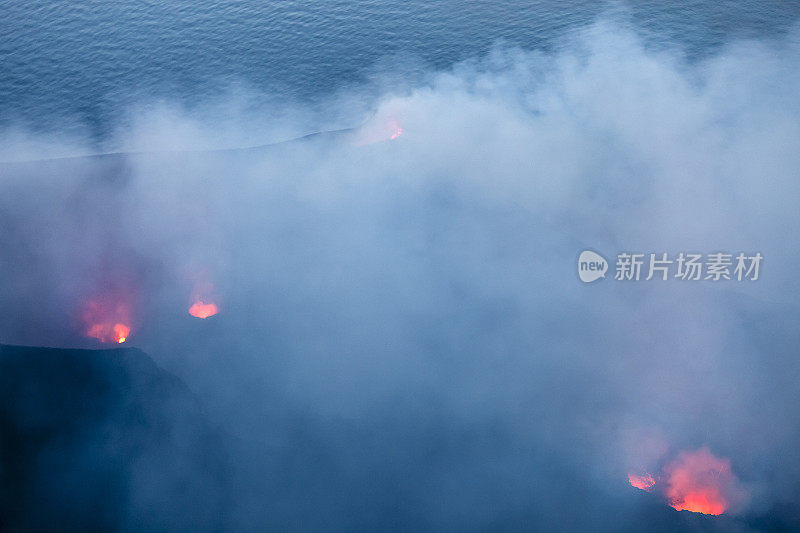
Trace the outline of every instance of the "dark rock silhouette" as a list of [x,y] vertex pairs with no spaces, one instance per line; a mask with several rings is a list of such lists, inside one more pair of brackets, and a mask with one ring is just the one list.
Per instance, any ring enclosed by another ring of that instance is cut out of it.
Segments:
[[159,368],[145,353],[133,348],[102,350],[71,350],[7,346],[0,346],[0,526],[4,530],[111,530],[123,528],[150,529],[215,529],[223,518],[227,465],[220,434],[211,427],[195,399],[180,380]]
[[[525,452],[524,469],[502,476],[486,462],[486,454],[502,458],[509,450],[501,427],[477,425],[465,430],[430,407],[397,405],[361,422],[318,418],[296,413],[282,432],[270,424],[268,430],[284,434],[277,443],[267,443],[255,432],[237,437],[216,429],[184,382],[157,366],[149,356],[135,348],[96,350],[38,348],[0,345],[0,531],[82,531],[443,530],[529,531],[533,530],[582,531],[589,522],[599,531],[687,531],[706,532],[798,530],[792,509],[776,510],[758,517],[710,516],[670,509],[661,495],[637,490],[618,478],[613,491],[603,491],[586,479],[586,472],[535,446]],[[511,492],[507,484],[523,476],[528,481],[526,503],[495,514],[491,508]],[[456,485],[449,484],[462,465],[484,464],[469,476],[475,483]],[[466,504],[477,506],[475,525],[465,521]],[[548,500],[535,497],[550,492]]]

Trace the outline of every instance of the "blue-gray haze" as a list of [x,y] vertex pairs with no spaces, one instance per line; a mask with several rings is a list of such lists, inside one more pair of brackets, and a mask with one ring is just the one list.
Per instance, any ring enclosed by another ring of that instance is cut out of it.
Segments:
[[[704,447],[729,460],[745,497],[731,506],[723,528],[743,531],[797,523],[800,494],[800,351],[797,225],[800,221],[800,9],[795,2],[382,2],[159,2],[60,2],[8,0],[0,12],[0,342],[56,346],[90,346],[79,318],[82,304],[100,294],[125,294],[134,310],[129,341],[185,382],[226,436],[231,475],[222,515],[207,523],[147,511],[161,486],[157,469],[132,476],[122,529],[221,526],[229,530],[627,530],[641,525],[639,493],[628,485],[628,471],[660,468],[680,451]],[[598,250],[613,260],[618,252],[760,252],[766,258],[756,282],[578,281],[575,260],[582,249]],[[204,322],[186,314],[197,278],[213,283],[221,313]],[[357,131],[244,150],[316,132],[345,128]],[[112,152],[101,158],[58,158]]]

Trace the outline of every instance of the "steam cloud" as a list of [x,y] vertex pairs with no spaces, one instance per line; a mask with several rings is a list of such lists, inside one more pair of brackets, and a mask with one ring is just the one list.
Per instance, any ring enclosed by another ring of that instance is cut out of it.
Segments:
[[[159,152],[164,149],[255,144],[217,134],[271,121],[269,114],[220,123],[166,104],[153,113],[142,112],[114,140],[125,155],[2,164],[0,168],[0,290],[6,311],[0,319],[2,342],[38,345],[92,346],[79,319],[88,302],[117,293],[131,305],[129,340],[183,379],[202,401],[213,421],[237,439],[232,455],[239,479],[229,516],[233,528],[296,524],[316,528],[423,527],[462,530],[540,523],[618,529],[620,516],[643,503],[630,497],[628,471],[655,472],[681,451],[708,447],[743,484],[742,505],[725,512],[740,520],[800,506],[800,368],[797,307],[800,140],[800,43],[797,29],[774,41],[736,41],[708,58],[689,62],[673,45],[651,50],[620,24],[600,22],[575,34],[552,54],[499,47],[487,57],[430,74],[418,84],[379,95],[362,95],[375,109],[357,135],[381,135],[399,125],[403,135],[388,142],[353,142],[353,132],[246,150]],[[753,283],[578,283],[573,261],[587,246],[612,255],[618,252],[759,251],[765,256],[761,280]],[[8,132],[4,154],[81,154],[71,141]],[[198,283],[212,284],[220,314],[202,322],[187,315]],[[356,87],[331,101],[331,115],[316,117],[333,126],[361,121],[361,105],[348,118],[345,104],[361,100]],[[301,131],[313,113],[297,108],[297,123],[271,132],[270,140],[288,138]]]

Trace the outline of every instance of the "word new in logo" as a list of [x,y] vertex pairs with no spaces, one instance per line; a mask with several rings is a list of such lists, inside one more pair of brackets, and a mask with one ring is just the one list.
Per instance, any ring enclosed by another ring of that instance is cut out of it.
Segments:
[[589,283],[605,277],[605,274],[608,269],[608,263],[604,257],[595,252],[588,250],[584,250],[580,255],[578,261],[578,274],[582,282]]

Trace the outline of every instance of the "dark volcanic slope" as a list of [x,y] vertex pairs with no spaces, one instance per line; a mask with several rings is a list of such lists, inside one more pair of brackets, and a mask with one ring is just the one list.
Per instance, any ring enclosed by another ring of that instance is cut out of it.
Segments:
[[[524,504],[475,526],[462,520],[464,503],[489,507],[509,491],[501,472],[457,488],[441,489],[451,478],[436,471],[451,457],[459,464],[471,463],[476,451],[489,446],[501,458],[508,443],[490,427],[477,426],[466,430],[445,417],[434,417],[418,408],[412,421],[398,406],[397,415],[363,421],[294,419],[294,429],[280,446],[267,446],[257,439],[241,440],[214,430],[186,386],[137,349],[71,350],[0,345],[0,531],[178,531],[458,530],[529,531],[546,527],[555,531],[584,531],[587,523],[596,523],[596,531],[636,532],[643,531],[666,532],[796,531],[796,522],[776,516],[748,519],[724,516],[714,517],[670,509],[660,496],[627,487],[623,479],[613,482],[628,489],[611,492],[598,491],[582,473],[552,457],[541,445],[524,450],[530,461],[526,469],[529,494],[541,494],[540,486],[556,495],[544,501],[531,495]],[[344,447],[350,452],[345,456],[333,452]],[[571,505],[574,512],[565,514],[562,505]],[[448,512],[430,511],[431,504]]]
[[174,376],[160,369],[147,355],[137,349],[71,350],[21,347],[0,345],[0,527],[4,530],[59,529],[82,530],[115,529],[123,526],[150,529],[213,528],[222,521],[227,468],[219,434],[212,430],[188,389]]

